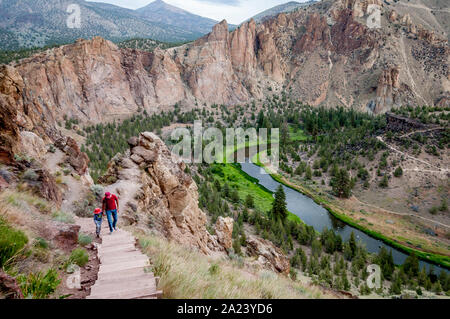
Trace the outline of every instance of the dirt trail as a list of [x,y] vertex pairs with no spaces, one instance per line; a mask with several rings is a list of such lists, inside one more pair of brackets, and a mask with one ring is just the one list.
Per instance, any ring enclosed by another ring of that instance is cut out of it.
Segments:
[[[412,156],[406,153],[401,151],[389,144],[385,142],[382,136],[378,136],[377,139],[383,143],[390,149],[401,154],[402,155],[408,158],[421,163],[431,168],[434,168],[434,170],[427,170],[427,172],[433,173],[444,174],[448,174],[450,169],[446,168],[440,168],[435,166],[430,163]],[[426,171],[417,167],[418,168],[412,169],[408,170],[420,172]],[[415,133],[417,132],[412,132]]]
[[437,130],[444,130],[440,127],[436,127],[434,128],[423,130],[415,131],[405,134],[399,137],[402,138],[408,137],[416,133],[424,133]]
[[352,199],[363,205],[370,207],[375,208],[383,212],[394,215],[403,216],[409,216],[418,218],[426,221],[432,223],[436,224],[445,228],[446,228],[450,229],[450,225],[445,224],[419,215],[417,215],[410,213],[401,213],[388,210],[371,204],[362,201],[355,196],[352,196]]

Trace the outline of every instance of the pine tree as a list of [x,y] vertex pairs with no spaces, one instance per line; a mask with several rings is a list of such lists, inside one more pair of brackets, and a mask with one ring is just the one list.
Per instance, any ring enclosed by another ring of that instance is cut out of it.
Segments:
[[331,182],[332,184],[333,191],[335,195],[341,198],[349,198],[351,194],[351,192],[352,184],[347,170],[343,169],[340,169],[336,176],[333,177]]
[[283,222],[285,221],[288,215],[288,213],[286,205],[286,198],[284,190],[282,186],[280,185],[277,189],[274,202],[272,206],[272,209],[270,214],[273,220],[279,220]]
[[350,236],[349,243],[349,244],[352,254],[352,256],[353,258],[356,254],[357,246],[355,236],[353,230]]

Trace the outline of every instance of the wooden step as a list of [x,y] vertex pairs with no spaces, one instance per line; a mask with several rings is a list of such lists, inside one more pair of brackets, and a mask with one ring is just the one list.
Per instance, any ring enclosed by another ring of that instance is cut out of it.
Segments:
[[125,259],[133,260],[138,259],[142,257],[146,257],[148,260],[148,257],[142,254],[137,251],[132,251],[134,252],[128,252],[125,254],[110,254],[102,255],[100,259],[100,262],[104,264],[110,262],[110,261],[113,262],[117,260],[123,259],[127,260]]
[[143,289],[147,288],[151,291],[155,291],[156,287],[155,278],[141,278],[141,280],[114,282],[99,284],[96,283],[91,289],[91,295],[99,295],[108,294],[114,292],[119,292],[123,293],[134,290],[139,289]]
[[125,281],[128,282],[132,282],[138,280],[155,280],[156,285],[158,285],[159,281],[158,277],[155,277],[153,273],[149,272],[150,273],[145,273],[145,272],[141,270],[141,271],[134,274],[130,274],[126,275],[120,273],[116,273],[117,277],[111,276],[107,277],[103,277],[106,279],[98,279],[95,283],[96,286],[98,284],[101,285],[109,283],[121,283]]
[[113,271],[105,273],[99,273],[98,275],[98,279],[96,280],[111,280],[117,278],[126,278],[131,277],[145,273],[143,267],[134,267],[132,268],[124,270],[114,271]]
[[150,265],[148,260],[144,260],[146,261],[138,261],[134,262],[134,261],[123,262],[115,264],[109,265],[111,264],[103,264],[101,265],[99,270],[99,274],[102,274],[117,271],[125,270],[134,268],[138,267],[142,267],[142,268],[146,267]]
[[125,249],[132,248],[130,249],[135,249],[135,248],[134,244],[128,243],[124,243],[126,244],[122,244],[111,246],[105,246],[107,247],[100,246],[98,251],[103,254],[110,252],[121,251],[119,250]]
[[101,264],[104,265],[111,265],[134,261],[139,262],[144,261],[149,262],[149,258],[148,257],[143,255],[139,256],[122,256],[118,255],[120,256],[116,256],[116,258],[102,258],[101,260]]
[[98,295],[92,295],[87,298],[90,299],[134,299],[146,297],[157,297],[158,293],[155,286],[153,287],[148,287],[133,289],[125,291],[115,291]]

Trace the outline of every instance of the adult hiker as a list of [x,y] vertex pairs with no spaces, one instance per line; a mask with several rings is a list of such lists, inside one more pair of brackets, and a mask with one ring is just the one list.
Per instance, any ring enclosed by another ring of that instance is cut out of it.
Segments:
[[106,213],[110,230],[110,234],[112,234],[114,230],[116,230],[117,223],[118,219],[117,215],[118,213],[119,201],[117,196],[109,192],[105,192],[105,196],[103,199],[103,211],[106,211]]
[[100,238],[100,234],[101,230],[103,215],[104,217],[104,213],[100,208],[96,208],[94,211],[94,222],[96,226],[96,234],[97,238]]

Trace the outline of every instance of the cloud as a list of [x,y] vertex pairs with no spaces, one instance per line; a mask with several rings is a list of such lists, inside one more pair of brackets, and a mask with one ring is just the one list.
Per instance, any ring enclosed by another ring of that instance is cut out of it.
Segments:
[[[167,3],[201,16],[210,18],[219,21],[225,19],[232,24],[239,24],[253,16],[265,10],[277,5],[288,2],[290,0],[162,0]],[[147,5],[154,0],[91,0],[89,1],[105,2],[132,9],[136,9]],[[307,0],[296,0],[299,2],[304,2]]]
[[215,4],[222,4],[230,6],[239,6],[239,5],[241,2],[241,0],[198,0],[201,2],[207,2]]

